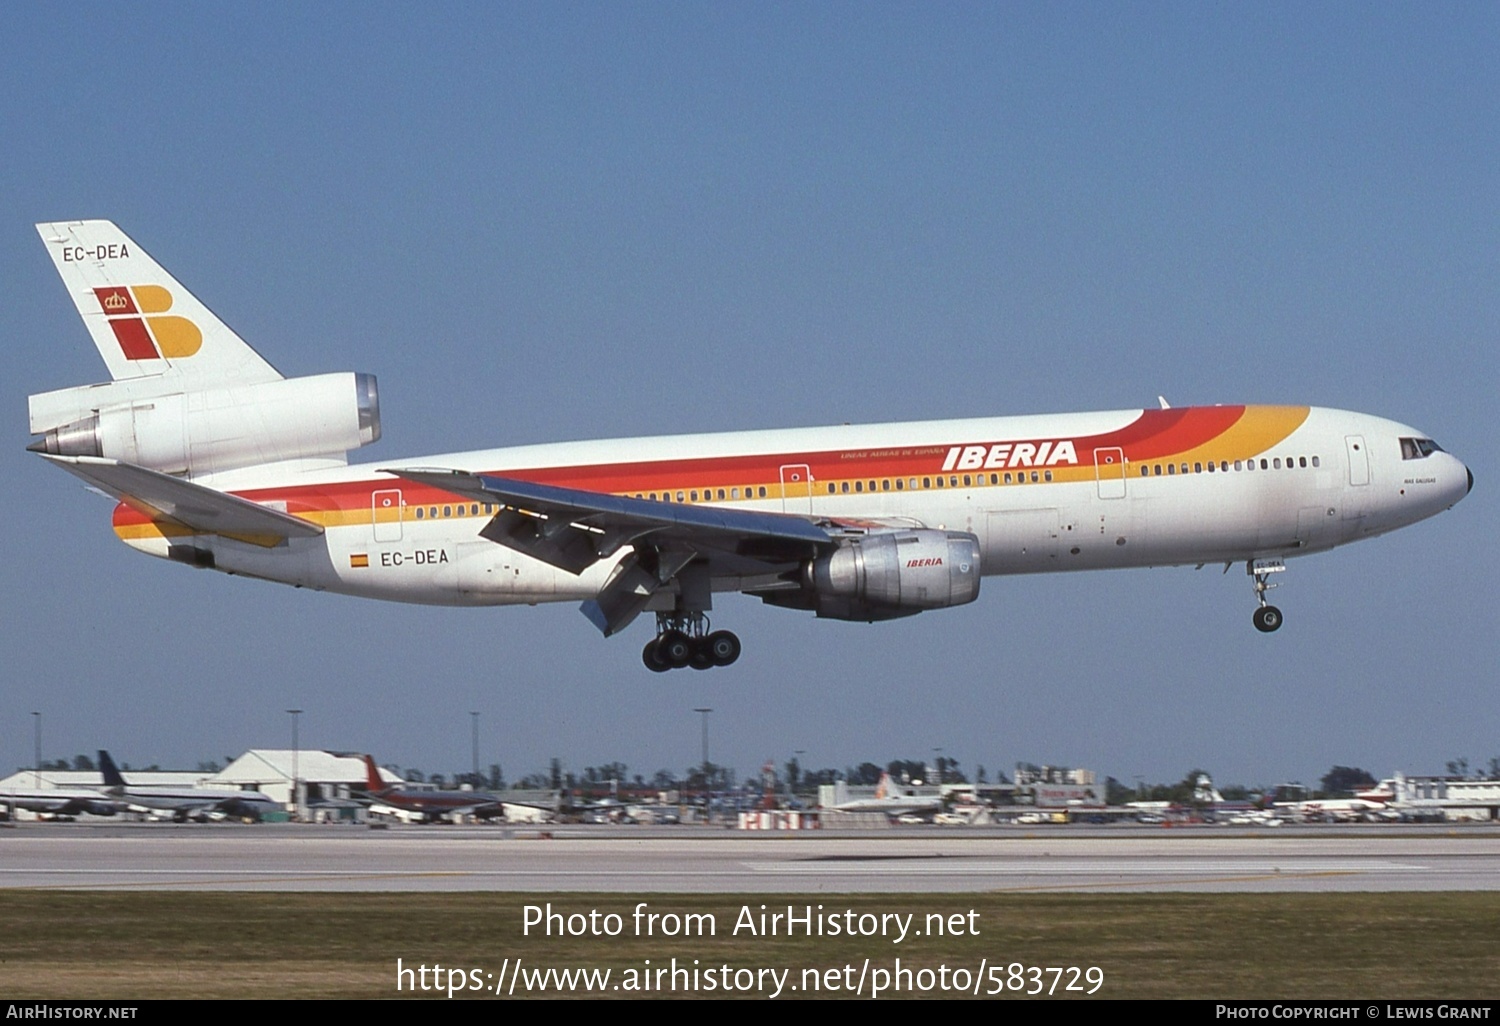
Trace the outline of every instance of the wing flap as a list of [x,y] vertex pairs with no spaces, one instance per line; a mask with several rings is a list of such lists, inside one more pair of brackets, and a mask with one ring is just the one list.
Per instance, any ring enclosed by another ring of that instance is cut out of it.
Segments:
[[273,544],[294,537],[308,538],[323,535],[321,526],[233,495],[137,466],[106,458],[56,456],[43,454],[43,458],[155,520],[167,520],[187,527],[195,531]]

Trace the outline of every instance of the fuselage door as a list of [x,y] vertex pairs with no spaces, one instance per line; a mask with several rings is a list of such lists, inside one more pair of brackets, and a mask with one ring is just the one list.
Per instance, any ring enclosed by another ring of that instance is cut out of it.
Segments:
[[372,493],[372,520],[374,540],[378,542],[402,541],[402,493],[400,489],[377,490]]
[[780,466],[780,477],[782,489],[783,512],[797,514],[810,514],[812,510],[812,480],[809,466],[805,464]]
[[1122,448],[1096,448],[1094,452],[1099,498],[1104,499],[1115,499],[1124,498],[1126,493],[1126,468]]
[[1349,485],[1354,486],[1361,486],[1368,485],[1370,480],[1369,462],[1364,437],[1360,436],[1346,436],[1346,447],[1349,469]]

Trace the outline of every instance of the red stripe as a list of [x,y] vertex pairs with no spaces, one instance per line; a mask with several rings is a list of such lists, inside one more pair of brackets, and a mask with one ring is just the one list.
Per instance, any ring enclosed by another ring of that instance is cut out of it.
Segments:
[[[782,466],[810,466],[816,495],[827,480],[906,478],[939,475],[946,455],[952,446],[991,445],[995,442],[967,439],[947,444],[745,456],[666,460],[584,466],[489,470],[485,473],[529,482],[603,493],[643,494],[712,489],[779,485]],[[1118,430],[1091,436],[1072,436],[1080,468],[1093,465],[1095,449],[1124,448],[1128,460],[1143,461],[1196,448],[1223,433],[1245,415],[1244,405],[1143,411],[1132,423]],[[404,481],[369,481],[261,489],[236,493],[253,501],[286,500],[288,513],[354,510],[370,511],[372,490],[399,488],[408,506],[456,503],[457,496]],[[142,523],[150,519],[122,506],[117,510],[115,524]],[[1069,437],[1054,436],[1028,440],[1035,444]],[[1025,440],[1005,439],[1011,445]]]

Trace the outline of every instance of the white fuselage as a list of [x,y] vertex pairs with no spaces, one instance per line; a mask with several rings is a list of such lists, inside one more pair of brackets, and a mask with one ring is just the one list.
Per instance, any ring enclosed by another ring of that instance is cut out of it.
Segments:
[[[541,481],[641,498],[798,515],[855,525],[869,522],[970,532],[979,540],[984,575],[1229,562],[1307,554],[1389,531],[1445,510],[1464,496],[1472,480],[1462,462],[1440,449],[1414,458],[1400,440],[1422,437],[1418,430],[1373,416],[1329,409],[1246,407],[1290,427],[1257,435],[1243,426],[1218,430],[1214,407],[1187,411],[1208,425],[1153,453],[1127,434],[1138,424],[1166,416],[1160,411],[1071,414],[561,443],[294,471],[277,466],[248,468],[199,481],[320,522],[326,533],[269,547],[217,536],[195,534],[193,544],[211,548],[217,569],[318,589],[407,602],[480,605],[592,599],[625,552],[575,575],[479,537],[494,510],[423,489],[376,468],[437,467]],[[115,520],[122,539],[162,557],[176,540],[130,521],[129,511]],[[742,590],[755,580],[716,575],[714,591]]]

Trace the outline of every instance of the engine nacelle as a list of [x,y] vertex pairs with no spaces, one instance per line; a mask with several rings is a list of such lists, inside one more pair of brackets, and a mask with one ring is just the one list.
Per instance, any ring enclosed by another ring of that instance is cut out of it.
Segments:
[[[32,425],[44,437],[30,448],[56,455],[105,457],[171,474],[199,475],[282,461],[316,457],[341,457],[348,451],[376,441],[380,436],[378,390],[374,375],[347,372],[139,398],[99,406],[78,420],[43,430]],[[100,386],[92,394],[102,400],[109,386]]]
[[833,553],[804,565],[804,586],[814,595],[812,606],[820,617],[847,620],[879,620],[911,615],[924,610],[967,604],[977,598],[980,585],[980,551],[978,539],[971,533],[924,529],[885,533],[849,540]]

